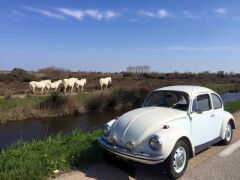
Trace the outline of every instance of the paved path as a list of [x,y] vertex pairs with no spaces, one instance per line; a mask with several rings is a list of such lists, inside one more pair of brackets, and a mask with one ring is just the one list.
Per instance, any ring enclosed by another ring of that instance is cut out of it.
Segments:
[[209,180],[207,179],[216,180],[239,180],[240,178],[240,149],[239,149],[235,151],[235,152],[228,156],[222,157],[218,155],[213,155],[215,156],[205,162],[200,164],[200,165],[193,169],[185,175],[182,179],[185,180],[189,180],[194,178],[196,180]]

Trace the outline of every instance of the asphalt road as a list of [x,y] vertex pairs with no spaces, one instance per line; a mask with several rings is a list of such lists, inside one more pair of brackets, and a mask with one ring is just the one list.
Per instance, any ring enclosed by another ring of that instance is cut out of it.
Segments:
[[193,169],[189,172],[182,178],[181,179],[185,180],[192,179],[199,180],[205,180],[209,179],[214,180],[239,180],[240,178],[240,148],[233,153],[229,156],[221,157],[219,155],[215,155],[211,158],[203,163],[202,163]]
[[[194,179],[205,180],[211,179],[224,180],[236,180],[240,179],[240,128],[240,112],[234,114],[237,130],[234,131],[233,142],[230,146],[222,146],[221,144],[217,144],[202,152],[198,154],[193,158],[189,162],[187,170],[181,180],[190,180]],[[113,180],[137,179],[144,180],[169,179],[164,172],[163,168],[155,165],[143,165],[138,163],[128,162],[119,161],[117,158],[107,163],[105,161],[91,166],[87,168],[78,170],[63,174],[57,177],[58,180],[86,180],[90,179]]]

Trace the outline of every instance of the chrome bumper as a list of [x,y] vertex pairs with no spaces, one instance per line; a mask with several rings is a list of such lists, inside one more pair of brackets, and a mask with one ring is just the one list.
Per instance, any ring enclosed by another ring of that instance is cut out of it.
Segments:
[[126,149],[122,148],[118,146],[112,145],[107,142],[102,138],[99,138],[98,143],[99,141],[99,145],[100,145],[105,149],[121,157],[146,164],[156,164],[160,163],[164,161],[164,156],[160,155],[155,155],[143,153],[140,153],[132,152]]

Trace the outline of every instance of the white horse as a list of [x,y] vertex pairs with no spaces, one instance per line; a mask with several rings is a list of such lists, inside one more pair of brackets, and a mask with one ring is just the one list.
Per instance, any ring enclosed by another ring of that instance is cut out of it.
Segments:
[[63,84],[63,81],[61,80],[57,80],[59,81],[56,81],[52,83],[51,83],[50,87],[52,90],[53,88],[56,93],[58,89],[61,84]]
[[104,84],[106,86],[106,90],[107,90],[108,84],[112,82],[112,78],[111,77],[107,77],[105,78],[101,78],[99,81],[101,89],[101,91]]
[[76,85],[77,89],[78,89],[80,85],[81,87],[83,92],[83,89],[86,84],[86,79],[80,79],[82,80],[77,80]]
[[64,91],[65,94],[68,87],[72,88],[71,89],[71,92],[73,92],[73,87],[74,89],[75,83],[79,80],[76,78],[72,78],[68,79],[63,79]]
[[50,86],[51,82],[50,80],[44,80],[42,81],[33,81],[29,82],[29,86],[32,92],[35,93],[36,89],[41,89],[41,93],[43,94],[45,88],[49,89],[47,88]]
[[45,83],[45,87],[47,92],[49,91],[51,87],[51,82],[52,84],[51,80],[42,80],[39,82]]

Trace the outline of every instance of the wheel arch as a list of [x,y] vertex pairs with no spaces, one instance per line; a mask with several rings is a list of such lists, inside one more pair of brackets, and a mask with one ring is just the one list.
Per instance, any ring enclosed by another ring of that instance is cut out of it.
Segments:
[[236,127],[234,119],[230,119],[229,122],[230,122],[233,129],[236,129]]
[[234,118],[229,112],[224,111],[224,113],[221,129],[220,136],[223,140],[225,137],[225,129],[227,125],[228,122],[230,122],[232,126],[233,129],[236,129],[236,126]]
[[162,152],[166,159],[169,155],[170,155],[174,147],[179,140],[181,140],[185,141],[189,148],[189,150],[188,148],[190,154],[189,155],[190,157],[194,157],[195,155],[195,151],[192,139],[190,135],[182,128],[172,127],[169,128],[169,129],[162,131],[159,132],[160,136],[162,139],[162,144],[163,142],[162,148]]
[[189,153],[189,158],[191,158],[195,156],[194,148],[191,142],[188,137],[184,136],[180,138],[176,143],[181,140],[185,142],[187,144]]

